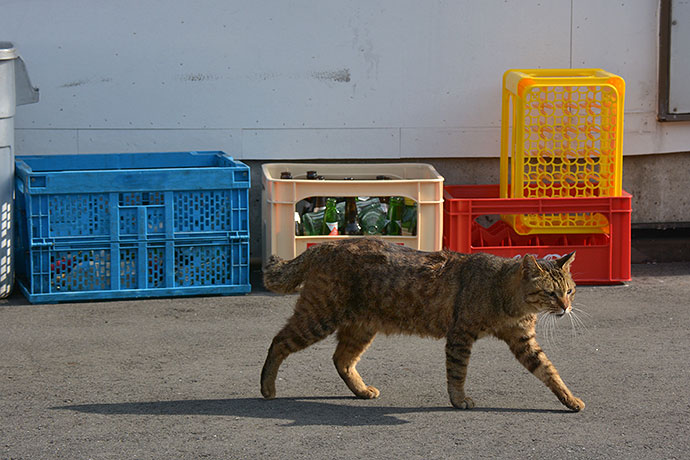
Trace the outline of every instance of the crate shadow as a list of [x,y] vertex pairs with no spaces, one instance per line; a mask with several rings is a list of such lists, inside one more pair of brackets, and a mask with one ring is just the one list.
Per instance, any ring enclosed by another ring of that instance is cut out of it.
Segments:
[[30,303],[22,293],[19,287],[18,283],[15,283],[10,295],[0,300],[0,307],[11,306],[24,306],[31,305]]

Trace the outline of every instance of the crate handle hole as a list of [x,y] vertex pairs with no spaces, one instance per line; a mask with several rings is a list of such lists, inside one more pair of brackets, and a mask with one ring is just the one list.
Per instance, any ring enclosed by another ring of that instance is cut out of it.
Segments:
[[46,187],[46,184],[47,180],[46,176],[32,176],[30,179],[30,186],[33,187]]

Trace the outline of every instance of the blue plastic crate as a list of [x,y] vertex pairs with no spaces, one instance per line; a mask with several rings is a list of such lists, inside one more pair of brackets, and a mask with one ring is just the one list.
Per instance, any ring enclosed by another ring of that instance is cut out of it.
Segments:
[[19,286],[31,303],[47,303],[83,300],[214,294],[222,295],[248,293],[251,289],[249,278],[249,238],[229,239],[211,239],[147,242],[132,242],[98,244],[86,243],[60,244],[31,247],[17,264]]
[[249,245],[248,192],[250,184],[249,168],[222,152],[174,152],[169,153],[87,155],[19,156],[16,160],[16,274],[22,289],[31,302],[52,302],[76,300],[204,294],[229,294],[249,292]]
[[175,152],[169,153],[32,156],[18,156],[16,160],[16,190],[18,218],[25,222],[24,228],[27,245],[46,244],[64,242],[130,241],[217,237],[243,237],[249,235],[248,210],[249,168],[222,152]]

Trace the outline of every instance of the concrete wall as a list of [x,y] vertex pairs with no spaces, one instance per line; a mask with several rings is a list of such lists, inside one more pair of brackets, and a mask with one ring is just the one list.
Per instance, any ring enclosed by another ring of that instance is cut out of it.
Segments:
[[690,227],[690,185],[690,153],[684,153],[626,157],[624,162],[623,187],[633,195],[632,205],[633,209],[632,221],[634,226],[659,229],[679,227]]

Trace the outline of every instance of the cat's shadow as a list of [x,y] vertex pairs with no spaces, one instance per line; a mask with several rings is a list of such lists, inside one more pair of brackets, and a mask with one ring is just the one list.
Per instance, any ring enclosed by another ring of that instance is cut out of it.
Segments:
[[[398,407],[367,405],[365,401],[359,401],[349,397],[303,397],[301,398],[280,398],[269,401],[258,398],[185,400],[91,404],[61,406],[50,408],[56,410],[66,410],[107,415],[202,415],[285,420],[285,426],[318,426],[322,425],[355,426],[398,425],[410,422],[397,417],[399,415],[435,412],[460,413],[450,406],[428,407]],[[486,408],[478,407],[469,412],[534,413],[566,413],[571,412],[566,410],[503,408]],[[357,401],[363,404],[336,404],[337,401]]]

